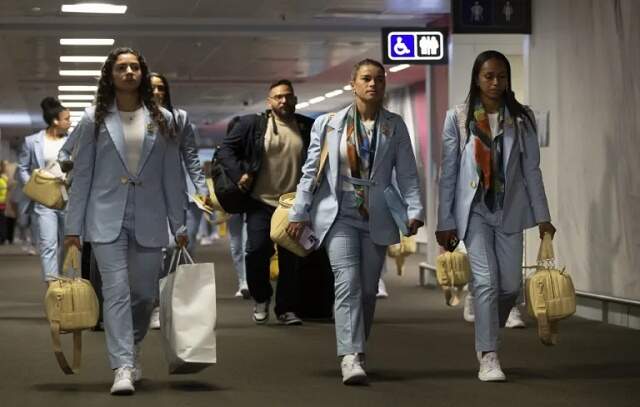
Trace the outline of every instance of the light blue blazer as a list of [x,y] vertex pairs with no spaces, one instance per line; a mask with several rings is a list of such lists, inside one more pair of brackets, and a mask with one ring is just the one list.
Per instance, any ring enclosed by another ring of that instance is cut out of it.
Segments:
[[[17,174],[17,179],[22,186],[26,185],[33,171],[37,169],[45,168],[44,151],[44,141],[46,130],[41,130],[41,131],[26,137],[18,157]],[[33,203],[25,196],[28,203],[20,207],[20,213],[25,214],[31,210]]]
[[[138,244],[147,247],[165,247],[169,243],[166,228],[167,218],[173,234],[185,232],[185,187],[180,162],[178,143],[161,135],[153,123],[145,106],[145,134],[138,168],[131,174],[126,167],[126,148],[120,116],[114,103],[111,107],[96,137],[94,133],[94,119],[95,107],[89,107],[75,129],[78,139],[77,155],[74,164],[74,180],[67,209],[65,235],[82,235],[87,242],[108,243],[117,239],[121,231],[129,188],[132,183],[135,189],[135,234]],[[161,109],[171,127],[173,118],[168,111]]]
[[[516,233],[542,222],[551,220],[540,168],[540,154],[537,135],[535,130],[528,121],[524,122],[521,118],[513,119],[505,108],[504,123],[504,145],[503,164],[506,169],[505,184],[505,193],[502,216],[501,230],[506,233]],[[463,240],[466,235],[472,203],[480,183],[474,157],[474,134],[468,136],[464,124],[466,120],[467,105],[459,105],[447,112],[444,125],[442,145],[442,159],[439,186],[438,231],[457,229],[458,238]],[[533,113],[526,107],[532,118]]]
[[44,140],[46,132],[45,130],[41,130],[41,131],[26,137],[19,155],[18,162],[18,179],[24,186],[28,181],[32,173],[35,169],[45,168],[44,153]]
[[187,179],[185,181],[188,189],[188,193],[193,193],[197,191],[199,194],[207,196],[208,190],[201,164],[198,154],[198,150],[196,140],[197,131],[194,125],[189,122],[187,112],[181,109],[174,109],[174,113],[177,123],[178,134],[177,135],[179,140],[181,157]]
[[[424,213],[416,163],[406,125],[400,116],[383,109],[380,114],[379,124],[380,128],[374,161],[370,174],[369,201],[369,221],[370,235],[373,242],[379,245],[388,245],[398,243],[400,234],[387,205],[384,195],[385,188],[392,184],[394,168],[397,176],[397,186],[408,205],[407,214],[409,219],[423,220]],[[313,125],[307,159],[302,169],[302,176],[297,187],[296,200],[289,214],[290,221],[310,221],[317,237],[322,241],[337,217],[342,191],[339,173],[340,151],[340,143],[350,106],[333,115],[326,114],[317,118]],[[320,158],[321,147],[326,136],[328,140],[328,158],[320,184],[316,190],[315,180]]]

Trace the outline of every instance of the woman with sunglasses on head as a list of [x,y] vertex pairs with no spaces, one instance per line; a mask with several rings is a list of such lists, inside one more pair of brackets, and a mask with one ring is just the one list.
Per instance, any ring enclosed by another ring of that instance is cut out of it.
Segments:
[[[18,181],[25,186],[34,170],[47,168],[53,175],[62,177],[63,175],[57,162],[57,155],[67,139],[67,132],[71,124],[69,111],[56,99],[52,97],[47,97],[42,100],[41,105],[44,120],[47,125],[46,129],[27,137],[21,150],[18,162]],[[31,221],[33,244],[38,249],[41,259],[44,281],[48,282],[58,278],[62,254],[63,231],[64,225],[64,211],[46,207],[40,203],[32,202],[25,209],[31,213]]]
[[188,242],[185,224],[185,188],[180,165],[179,148],[175,133],[171,113],[159,107],[153,100],[146,62],[140,53],[130,48],[117,48],[110,52],[101,71],[95,106],[88,108],[75,130],[78,134],[78,149],[74,165],[74,179],[70,194],[65,230],[65,244],[80,247],[80,236],[91,243],[101,277],[104,302],[104,321],[109,360],[115,376],[111,394],[133,394],[134,382],[140,380],[142,372],[139,360],[141,343],[147,332],[157,290],[158,276],[162,260],[162,248],[168,245],[167,220],[179,246],[184,247]]
[[[316,237],[326,248],[335,278],[335,321],[338,355],[341,359],[340,365],[343,384],[362,384],[368,382],[365,370],[365,344],[370,333],[374,315],[378,283],[388,245],[398,243],[400,234],[383,192],[396,181],[402,196],[408,204],[405,211],[407,235],[414,235],[423,224],[423,208],[415,159],[406,125],[401,117],[383,108],[386,80],[384,67],[376,60],[365,59],[355,65],[350,79],[355,101],[340,112],[319,116],[313,126],[308,154],[297,189],[295,203],[290,212],[288,232],[294,239],[299,240],[306,228],[311,228]],[[328,155],[317,186],[316,177],[320,166],[322,145],[327,145]]]
[[465,241],[471,267],[470,289],[473,296],[475,323],[475,345],[479,367],[478,378],[482,381],[502,381],[507,380],[498,360],[499,328],[504,327],[510,312],[521,291],[522,275],[523,230],[538,225],[541,239],[545,232],[554,235],[540,168],[540,154],[533,111],[518,102],[511,88],[511,71],[507,57],[496,51],[485,51],[476,58],[472,69],[470,87],[466,103],[448,111],[444,124],[439,194],[438,222],[436,236],[437,242],[447,250],[453,250],[460,239]]

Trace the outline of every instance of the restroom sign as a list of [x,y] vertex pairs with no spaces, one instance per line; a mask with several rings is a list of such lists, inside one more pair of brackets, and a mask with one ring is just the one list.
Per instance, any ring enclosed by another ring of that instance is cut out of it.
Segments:
[[443,31],[437,30],[428,30],[412,28],[384,28],[382,32],[383,54],[383,61],[387,64],[436,64],[447,63],[447,52],[446,35]]

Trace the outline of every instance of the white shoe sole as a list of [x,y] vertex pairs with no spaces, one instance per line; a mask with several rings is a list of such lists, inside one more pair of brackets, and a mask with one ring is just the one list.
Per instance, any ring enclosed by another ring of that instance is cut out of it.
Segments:
[[267,323],[269,318],[268,315],[265,318],[261,319],[256,318],[255,315],[252,318],[255,323],[259,325],[263,325]]
[[133,384],[129,383],[119,383],[113,385],[110,391],[111,395],[130,395],[134,394],[135,390]]
[[343,384],[348,385],[363,385],[368,384],[368,378],[366,374],[367,373],[362,372],[362,373],[355,374],[348,377],[343,377]]
[[480,381],[487,382],[502,382],[506,381],[506,377],[503,373],[503,375],[497,375],[493,376],[489,375],[483,375],[479,373],[478,374],[478,378]]

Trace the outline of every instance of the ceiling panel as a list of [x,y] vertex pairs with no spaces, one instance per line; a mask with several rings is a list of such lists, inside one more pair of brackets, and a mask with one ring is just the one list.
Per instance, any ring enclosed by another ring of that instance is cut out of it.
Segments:
[[[58,73],[60,68],[100,69],[100,64],[60,64],[60,55],[106,55],[111,47],[62,47],[57,40],[63,37],[115,38],[117,46],[130,46],[142,52],[152,70],[165,74],[170,80],[174,104],[189,111],[194,121],[202,126],[205,134],[212,128],[223,128],[222,123],[234,115],[263,109],[266,90],[270,82],[284,77],[293,80],[301,101],[345,86],[352,64],[364,57],[380,58],[380,28],[389,25],[423,25],[448,12],[449,0],[328,0],[320,1],[278,0],[254,1],[224,0],[213,1],[199,0],[170,1],[148,0],[131,1],[126,16],[61,15],[60,8],[63,1],[3,0],[0,4],[0,45],[6,57],[2,66],[3,81],[10,82],[12,89],[3,88],[3,97],[9,98],[0,105],[2,135],[24,135],[41,125],[39,101],[47,95],[57,95],[58,84],[95,84],[95,78],[61,78]],[[314,106],[314,110],[328,110],[347,100],[339,97]],[[399,86],[413,79],[405,73],[390,76],[390,87]],[[6,113],[19,111],[14,124],[6,123]],[[30,124],[25,124],[25,117],[33,118]]]

